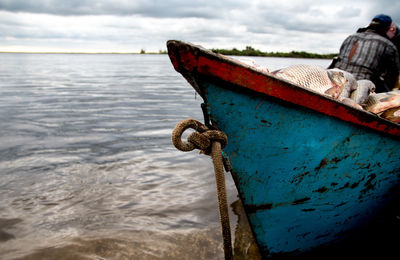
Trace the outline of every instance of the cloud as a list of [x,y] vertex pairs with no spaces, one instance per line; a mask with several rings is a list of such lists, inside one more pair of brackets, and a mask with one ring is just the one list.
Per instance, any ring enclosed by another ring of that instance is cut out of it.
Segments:
[[206,0],[77,0],[62,1],[57,0],[0,0],[0,50],[10,49],[13,45],[22,48],[69,48],[74,50],[96,48],[106,51],[138,51],[142,49],[153,51],[164,49],[166,40],[175,39],[197,43],[209,48],[244,48],[249,45],[264,51],[283,51],[300,50],[323,53],[337,52],[344,38],[369,23],[372,17],[378,13],[387,13],[397,21],[400,14],[400,3],[387,0],[377,3],[373,0],[337,0],[333,1],[323,0],[317,2],[310,0],[251,0],[247,1],[233,0],[210,1]]
[[188,1],[184,0],[130,0],[99,0],[95,1],[89,0],[70,0],[66,1],[52,0],[0,0],[0,10],[15,12],[19,12],[42,13],[67,16],[72,15],[116,15],[120,16],[131,15],[140,15],[150,17],[166,18],[177,17],[203,17],[207,18],[218,17],[227,7],[232,8],[238,8],[245,5],[242,1],[234,0],[217,1],[195,0]]

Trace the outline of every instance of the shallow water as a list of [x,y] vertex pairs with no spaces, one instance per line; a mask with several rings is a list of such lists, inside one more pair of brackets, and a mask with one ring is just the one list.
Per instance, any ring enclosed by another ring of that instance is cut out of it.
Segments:
[[[201,100],[179,73],[174,71],[167,55],[4,54],[0,54],[0,259],[223,259],[223,250],[213,169],[210,158],[195,151],[186,153],[176,150],[171,143],[171,133],[175,125],[183,119],[192,118],[202,121]],[[227,186],[231,225],[236,259],[259,259],[257,249],[250,232],[232,179],[227,175]],[[251,57],[258,64],[267,66],[271,71],[293,64],[316,64],[327,67],[329,60],[305,60]]]

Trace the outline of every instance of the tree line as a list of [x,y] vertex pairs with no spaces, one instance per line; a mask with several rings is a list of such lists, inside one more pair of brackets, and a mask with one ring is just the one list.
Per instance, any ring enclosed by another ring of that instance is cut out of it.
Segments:
[[247,47],[243,50],[239,50],[235,48],[231,49],[232,50],[222,49],[212,49],[213,52],[218,53],[225,55],[238,56],[251,56],[274,57],[280,57],[301,58],[310,58],[327,59],[331,59],[338,55],[337,53],[326,54],[322,54],[310,53],[303,51],[292,51],[288,53],[284,52],[263,52],[250,46],[245,46]]

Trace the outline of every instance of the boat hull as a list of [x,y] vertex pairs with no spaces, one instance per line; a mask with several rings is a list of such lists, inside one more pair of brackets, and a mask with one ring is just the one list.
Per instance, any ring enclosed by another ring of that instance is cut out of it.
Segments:
[[356,232],[373,221],[382,208],[398,195],[400,149],[398,141],[377,132],[367,130],[325,115],[276,100],[249,94],[244,95],[210,83],[203,82],[208,103],[208,109],[211,119],[218,123],[218,129],[226,133],[229,141],[223,152],[232,165],[232,174],[260,249],[264,255],[289,254],[296,254],[346,238],[351,232]]
[[[399,196],[400,156],[399,128],[392,123],[383,121],[375,116],[347,107],[327,98],[305,90],[300,90],[300,96],[304,94],[304,100],[298,102],[288,95],[296,95],[297,88],[241,65],[212,54],[198,47],[179,43],[172,42],[169,49],[171,59],[175,67],[189,82],[203,98],[206,106],[206,123],[209,119],[215,127],[224,132],[228,137],[228,143],[223,152],[224,157],[228,159],[231,165],[231,172],[262,255],[266,257],[280,255],[297,254],[332,244],[360,231],[375,220],[383,208]],[[216,64],[233,67],[244,74],[228,76],[210,68],[219,68]],[[330,107],[315,108],[308,101],[313,99]],[[258,82],[257,87],[251,87],[255,77],[261,76],[266,79]],[[335,111],[345,111],[344,115],[331,115]],[[356,120],[342,120],[354,116]],[[251,78],[242,78],[247,75],[256,75]],[[266,91],[258,91],[254,88],[262,88]]]

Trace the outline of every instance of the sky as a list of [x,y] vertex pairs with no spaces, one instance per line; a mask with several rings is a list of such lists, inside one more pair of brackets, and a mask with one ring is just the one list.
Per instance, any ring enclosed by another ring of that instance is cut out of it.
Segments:
[[324,54],[338,52],[341,42],[360,27],[366,26],[376,14],[384,13],[390,16],[396,24],[400,24],[400,0],[394,0],[223,0],[0,0],[0,51],[57,52],[139,52],[143,49],[147,52],[157,52],[166,50],[166,41],[170,39],[180,40],[197,44],[209,49],[215,48],[224,49],[244,49],[247,45],[265,52],[278,51],[282,52],[303,51]]

